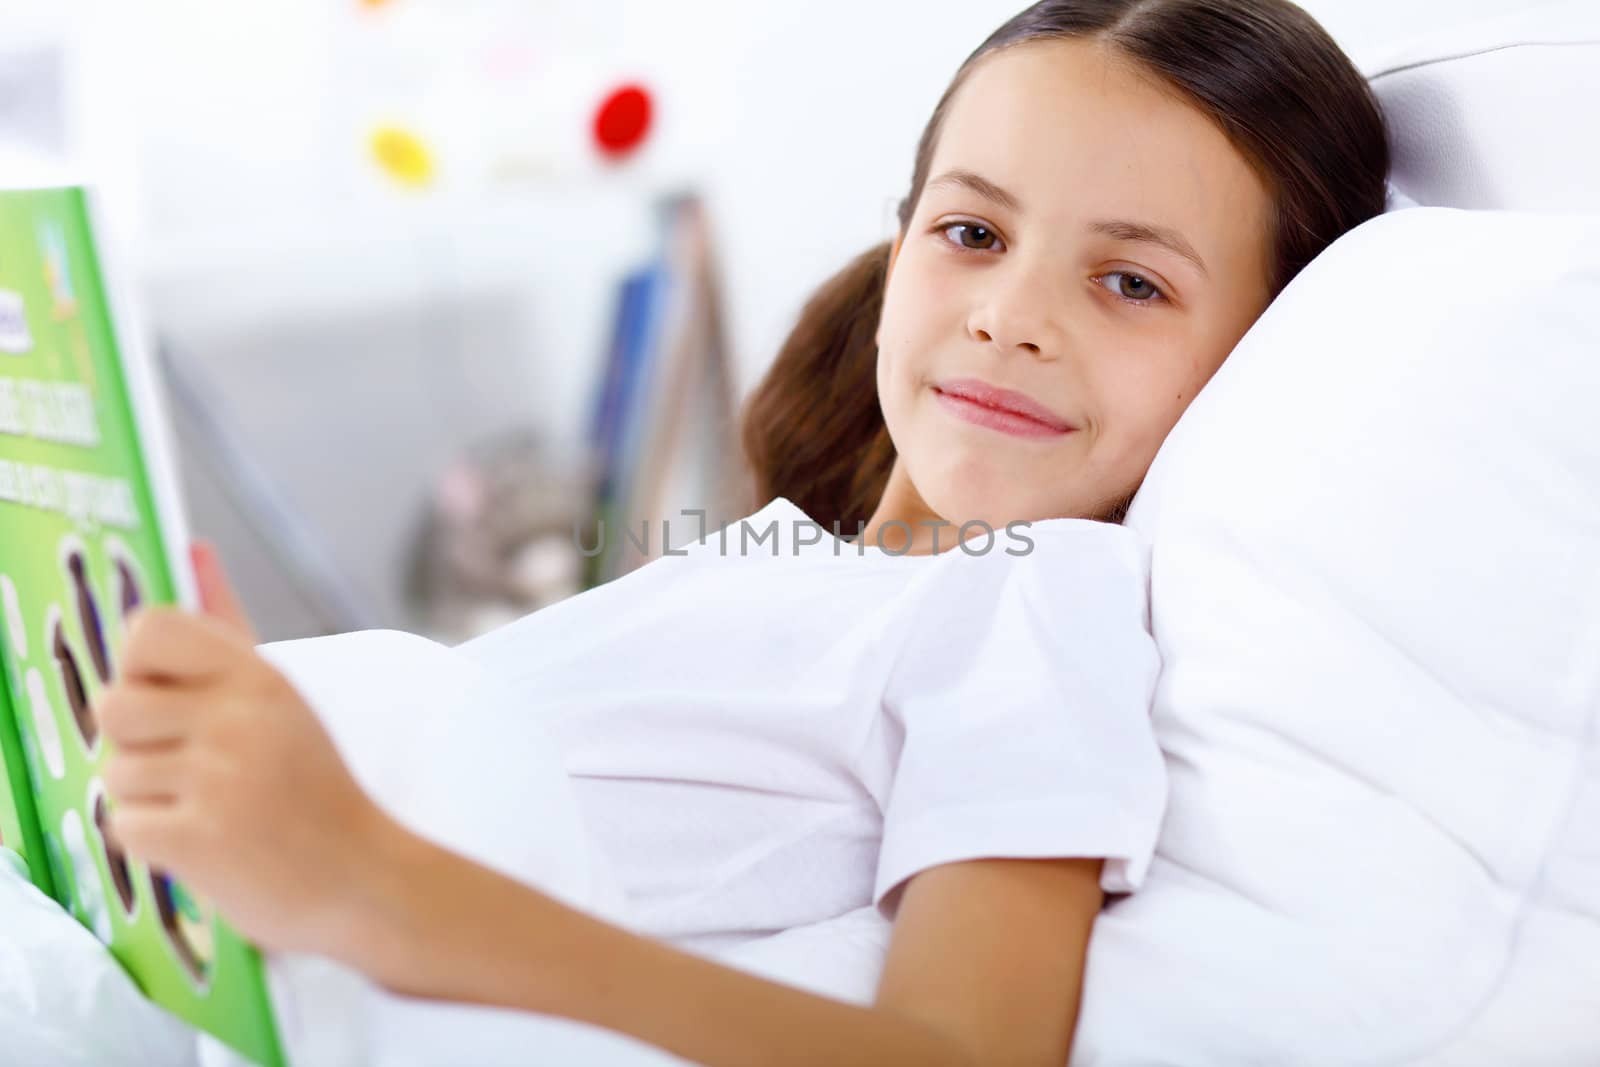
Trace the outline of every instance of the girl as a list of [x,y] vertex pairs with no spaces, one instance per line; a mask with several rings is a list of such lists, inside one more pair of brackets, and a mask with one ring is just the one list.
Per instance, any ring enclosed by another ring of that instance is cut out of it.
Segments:
[[[745,443],[768,503],[744,523],[462,647],[551,724],[592,832],[615,863],[635,918],[625,930],[408,833],[357,787],[305,700],[255,649],[212,564],[201,568],[222,618],[148,609],[127,632],[121,677],[97,710],[118,751],[106,770],[115,833],[131,851],[189,883],[264,947],[331,955],[400,993],[552,1014],[614,1030],[702,1064],[1062,1064],[1069,1054],[1088,936],[1104,893],[1135,890],[1153,848],[1165,787],[1146,712],[1159,661],[1145,621],[1145,550],[1119,521],[1169,429],[1269,301],[1328,243],[1385,206],[1385,126],[1364,82],[1324,31],[1287,0],[1044,0],[1004,24],[961,67],[923,133],[895,241],[864,254],[817,294],[746,410]],[[867,1004],[814,994],[717,963],[717,953],[866,908],[893,921],[892,938]]]

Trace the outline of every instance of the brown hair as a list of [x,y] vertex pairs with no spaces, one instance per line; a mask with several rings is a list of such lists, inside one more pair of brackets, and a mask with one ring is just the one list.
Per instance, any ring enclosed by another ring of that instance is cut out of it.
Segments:
[[[1365,80],[1319,24],[1290,0],[1041,0],[1006,22],[965,60],[937,105],[919,141],[909,192],[897,209],[902,235],[916,208],[950,103],[980,59],[1003,48],[1038,40],[1089,38],[1104,42],[1154,72],[1213,119],[1266,182],[1275,203],[1271,295],[1275,297],[1305,265],[1344,232],[1384,211],[1389,152],[1384,118]],[[876,339],[891,245],[885,242],[856,257],[810,299],[767,374],[743,406],[742,441],[760,502],[785,496],[821,524],[852,532],[871,516],[884,489],[895,455],[876,395]]]

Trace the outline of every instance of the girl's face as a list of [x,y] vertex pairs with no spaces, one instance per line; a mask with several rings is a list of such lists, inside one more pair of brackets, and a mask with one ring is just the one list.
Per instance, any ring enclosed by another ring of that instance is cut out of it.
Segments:
[[[1090,41],[1029,42],[983,59],[951,102],[916,212],[895,246],[878,334],[877,383],[881,407],[898,455],[879,516],[986,522],[998,531],[1009,521],[1100,515],[1133,493],[1180,414],[1269,301],[1269,193],[1259,177],[1208,118],[1131,62]],[[1007,417],[958,394],[981,395],[984,389],[1010,391],[998,402],[1032,407],[1035,419]]]

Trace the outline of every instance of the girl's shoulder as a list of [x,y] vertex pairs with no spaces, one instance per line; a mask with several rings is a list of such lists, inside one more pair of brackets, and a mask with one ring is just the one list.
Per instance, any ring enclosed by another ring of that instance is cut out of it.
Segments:
[[990,657],[981,668],[987,672],[1017,672],[1013,649],[1025,647],[1041,650],[1039,662],[1077,663],[1085,649],[1097,649],[1110,660],[1146,663],[1150,643],[1149,552],[1137,532],[1112,524],[1078,519],[1051,519],[1013,527],[1010,540],[996,539],[995,547],[986,553],[966,544],[924,562],[933,564],[910,581],[892,612],[894,630],[903,636],[905,662],[923,664],[956,656],[945,644],[949,639],[972,648],[965,655]]
[[1141,533],[1124,525],[1085,518],[1051,518],[1008,526],[1014,541],[1028,543],[1021,555],[1032,560],[1031,566],[1038,569],[1075,570],[1097,567],[1123,571],[1143,582],[1148,582],[1152,546]]

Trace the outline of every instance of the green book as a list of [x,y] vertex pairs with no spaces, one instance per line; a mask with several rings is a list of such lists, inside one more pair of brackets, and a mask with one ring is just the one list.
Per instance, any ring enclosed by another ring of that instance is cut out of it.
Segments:
[[81,187],[0,190],[0,864],[15,867],[99,937],[149,999],[264,1067],[284,1064],[260,953],[183,886],[108,845],[102,832],[108,806],[100,776],[108,750],[90,711],[97,696],[115,677],[126,617],[141,603],[196,605],[186,526],[155,378],[102,254],[92,195]]

